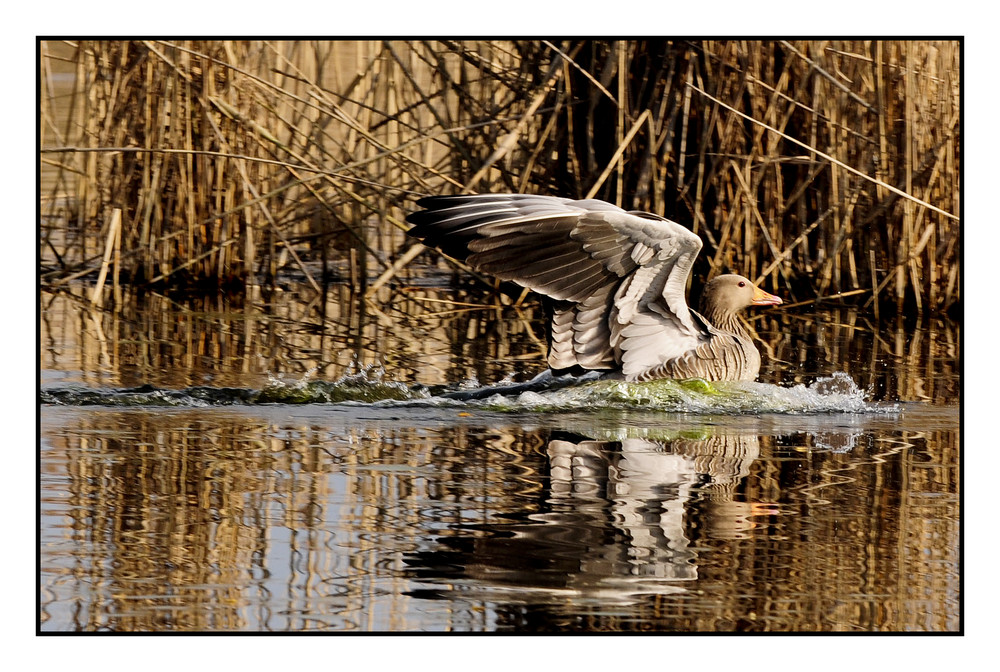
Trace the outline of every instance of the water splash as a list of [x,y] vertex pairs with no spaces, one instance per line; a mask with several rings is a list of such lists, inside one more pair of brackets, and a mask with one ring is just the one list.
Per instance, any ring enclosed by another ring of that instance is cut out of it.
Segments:
[[447,394],[470,389],[468,383],[434,389],[388,380],[381,366],[366,366],[351,370],[336,381],[313,380],[308,374],[300,380],[286,381],[273,378],[263,389],[198,386],[175,390],[145,386],[121,389],[96,389],[72,385],[46,385],[40,392],[40,403],[54,405],[128,407],[150,406],[169,407],[202,407],[240,405],[356,404],[477,408],[506,413],[553,413],[609,409],[620,410],[643,410],[705,414],[822,413],[900,413],[897,405],[871,403],[848,374],[839,372],[810,384],[787,387],[755,382],[710,382],[700,379],[651,381],[638,383],[610,380],[592,380],[511,394],[490,394],[476,400],[449,398]]
[[661,380],[633,383],[621,381],[599,380],[553,390],[527,391],[514,396],[493,395],[478,402],[468,402],[499,411],[526,412],[558,412],[594,409],[631,409],[714,414],[779,413],[783,414],[806,413],[874,413],[893,414],[901,412],[896,404],[878,404],[868,401],[864,393],[847,373],[838,372],[807,385],[801,384],[789,387],[753,382],[710,382],[700,379],[676,380]]
[[354,402],[365,403],[411,400],[429,397],[424,388],[409,388],[403,383],[385,380],[385,372],[380,366],[374,365],[351,370],[336,381],[311,380],[308,373],[301,380],[285,381],[274,378],[262,389],[197,386],[176,390],[156,388],[150,385],[121,389],[96,389],[73,385],[57,385],[42,387],[39,400],[44,404],[79,406],[98,405],[116,407],[154,406],[193,407],[268,404],[312,404]]
[[409,388],[401,382],[389,381],[385,379],[385,370],[379,365],[360,366],[355,373],[353,366],[338,380],[331,382],[305,379],[297,382],[289,382],[273,379],[259,394],[252,403],[287,404],[331,403],[352,402],[402,401],[421,398],[428,395],[420,388]]

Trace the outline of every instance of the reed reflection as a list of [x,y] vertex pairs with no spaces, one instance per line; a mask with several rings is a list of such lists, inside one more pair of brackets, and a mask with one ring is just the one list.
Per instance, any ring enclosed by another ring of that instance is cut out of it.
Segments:
[[[183,304],[155,294],[119,313],[95,313],[80,295],[64,294],[45,296],[42,326],[43,382],[82,382],[93,388],[148,386],[175,388],[203,385],[263,388],[272,377],[295,380],[336,380],[358,366],[380,366],[391,380],[408,384],[436,385],[474,380],[488,385],[504,379],[526,380],[544,368],[543,312],[538,305],[509,306],[480,304],[476,297],[428,288],[395,291],[385,312],[364,300],[345,285],[331,285],[320,298],[304,288],[271,294],[260,301],[189,301]],[[925,324],[872,324],[854,309],[840,308],[799,315],[764,316],[753,322],[766,358],[760,381],[787,387],[843,370],[875,401],[923,401],[952,405],[960,396],[958,323],[933,318]]]
[[454,410],[318,406],[296,410],[281,406],[237,410],[51,409],[42,428],[42,628],[92,631],[367,630],[619,629],[635,618],[650,628],[693,631],[732,629],[747,613],[761,616],[753,627],[769,629],[954,629],[957,582],[957,436],[954,413],[930,415],[914,430],[899,430],[897,418],[874,422],[841,417],[732,418],[726,423],[631,413],[624,416],[456,417]]
[[300,421],[289,420],[280,407],[268,418],[264,408],[245,415],[215,410],[53,410],[43,434],[43,628],[123,631],[310,630],[404,630],[420,628],[421,615],[406,594],[409,584],[402,574],[401,554],[426,547],[439,531],[516,509],[523,494],[537,491],[538,456],[506,436],[473,444],[462,432],[442,442],[439,432],[422,429],[413,422],[330,422],[329,410]]

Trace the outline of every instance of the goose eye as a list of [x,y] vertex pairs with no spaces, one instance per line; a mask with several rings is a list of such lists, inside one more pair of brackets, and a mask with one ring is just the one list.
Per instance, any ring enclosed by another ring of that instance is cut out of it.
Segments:
[[745,287],[746,285],[747,284],[743,281],[739,281],[738,284],[739,287]]

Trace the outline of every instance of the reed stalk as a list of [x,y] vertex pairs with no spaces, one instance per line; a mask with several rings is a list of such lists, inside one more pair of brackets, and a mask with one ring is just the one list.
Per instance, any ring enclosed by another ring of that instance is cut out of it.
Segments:
[[100,308],[103,304],[103,289],[112,260],[115,260],[114,285],[114,295],[118,296],[118,267],[120,260],[121,210],[116,208],[112,213],[109,224],[107,238],[98,278],[91,295],[91,303]]

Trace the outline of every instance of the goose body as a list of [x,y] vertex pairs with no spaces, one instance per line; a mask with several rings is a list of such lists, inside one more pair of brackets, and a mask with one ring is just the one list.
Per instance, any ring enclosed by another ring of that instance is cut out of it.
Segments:
[[408,215],[409,234],[480,271],[530,289],[553,300],[549,367],[555,371],[576,368],[620,373],[627,381],[698,377],[710,380],[755,380],[761,364],[759,353],[738,317],[748,305],[780,305],[781,299],[755,287],[750,280],[737,275],[719,275],[704,287],[700,313],[689,308],[684,294],[688,277],[702,243],[696,234],[676,223],[651,213],[626,211],[606,202],[521,194],[432,196],[416,202],[424,209]]

